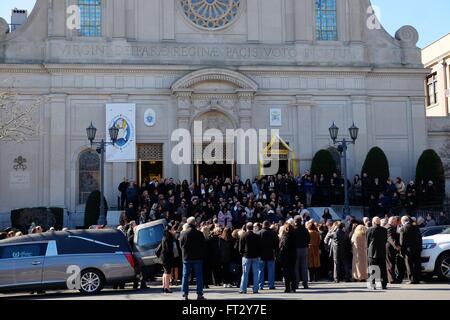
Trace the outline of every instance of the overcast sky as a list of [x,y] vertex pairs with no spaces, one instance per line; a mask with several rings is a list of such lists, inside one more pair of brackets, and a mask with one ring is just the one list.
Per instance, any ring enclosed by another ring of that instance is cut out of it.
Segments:
[[[450,1],[448,0],[372,0],[373,5],[379,7],[379,11],[381,16],[381,21],[386,30],[392,35],[402,26],[407,24],[412,25],[419,31],[420,36],[419,47],[423,47],[435,41],[446,34],[450,33],[450,19],[449,15],[450,9]],[[22,9],[27,9],[31,12],[36,0],[1,0],[0,9],[0,16],[4,18],[9,22],[12,8],[16,7]]]

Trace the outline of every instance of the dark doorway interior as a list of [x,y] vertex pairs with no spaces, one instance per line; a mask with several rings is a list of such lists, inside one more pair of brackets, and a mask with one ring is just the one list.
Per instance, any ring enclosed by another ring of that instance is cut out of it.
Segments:
[[217,177],[222,178],[232,178],[233,174],[233,165],[229,164],[215,164],[217,163],[211,164],[204,163],[197,165],[198,175],[198,177],[203,176],[204,178],[213,179]]
[[148,182],[154,180],[152,179],[157,179],[158,181],[162,178],[163,172],[163,162],[161,161],[141,161],[140,166],[140,179],[141,183],[144,182]]
[[[279,168],[277,173],[275,174],[288,174],[289,172],[289,161],[287,160],[279,160]],[[271,163],[269,163],[263,166],[264,170],[265,171],[268,171],[265,169],[269,169],[271,167]],[[264,171],[264,176],[265,174],[266,176],[265,172]]]

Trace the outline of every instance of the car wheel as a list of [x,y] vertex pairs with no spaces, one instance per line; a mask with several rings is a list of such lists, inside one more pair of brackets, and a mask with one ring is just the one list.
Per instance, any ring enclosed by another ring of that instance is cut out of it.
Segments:
[[103,289],[105,281],[103,275],[100,271],[91,269],[88,270],[84,270],[81,274],[80,281],[80,287],[79,291],[83,294],[90,295],[97,294]]
[[450,251],[446,253],[442,254],[438,259],[436,263],[436,273],[438,277],[442,280],[445,280],[450,281]]

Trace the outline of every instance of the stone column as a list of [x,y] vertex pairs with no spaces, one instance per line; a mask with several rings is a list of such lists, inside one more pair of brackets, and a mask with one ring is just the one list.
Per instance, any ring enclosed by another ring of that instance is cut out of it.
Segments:
[[175,12],[176,14],[175,4],[174,0],[163,0],[161,1],[162,11],[162,40],[171,41],[175,40]]
[[448,97],[449,91],[447,79],[447,73],[448,65],[445,60],[440,60],[437,67],[438,95],[438,102],[440,105],[439,109],[441,109],[440,113],[442,113],[442,116],[448,116],[449,114],[449,101]]
[[315,0],[304,0],[300,1],[294,1],[295,25],[295,29],[294,33],[296,42],[306,42],[313,41],[315,38]]
[[312,110],[314,103],[311,96],[305,96],[297,96],[294,105],[297,109],[297,140],[296,148],[295,149],[298,173],[300,174],[306,170],[309,170],[311,165],[315,150],[313,150],[313,140],[312,129],[313,121]]
[[50,201],[49,206],[66,208],[65,194],[66,182],[65,178],[66,152],[66,112],[67,94],[52,94],[50,100],[50,126],[48,129],[48,135],[50,142],[49,154],[51,154],[50,161],[50,193]]
[[337,13],[336,11],[337,19],[337,25],[338,41],[349,41],[350,33],[349,27],[350,21],[348,4],[348,0],[343,0],[339,1],[336,1],[336,5]]
[[[254,93],[252,92],[241,92],[238,94],[239,102],[238,100],[239,110],[239,121],[240,129],[246,131],[252,127],[252,118],[251,120],[252,112],[253,99]],[[238,164],[239,173],[241,180],[245,181],[247,179],[253,179],[257,174],[257,165],[251,164],[249,162],[248,151],[246,148],[246,157],[247,159],[245,164]],[[235,159],[237,159],[237,154],[235,154]],[[249,148],[253,146],[248,145]],[[236,150],[236,146],[234,149]]]
[[126,9],[125,0],[113,0],[113,38],[125,38],[126,34]]
[[131,41],[135,41],[137,38],[137,20],[138,22],[137,13],[137,8],[136,1],[138,0],[126,0],[126,26],[125,24],[126,30],[126,36],[127,40]]
[[104,1],[102,5],[102,31],[103,35],[107,40],[111,40],[114,35],[114,27],[113,29],[114,23],[114,5],[113,1]]
[[57,37],[62,38],[65,36],[65,32],[67,28],[66,23],[67,16],[66,11],[66,3],[63,1],[52,1],[50,5],[49,14],[49,25],[48,34],[51,39]]
[[363,37],[363,32],[364,28],[367,28],[366,23],[367,19],[369,19],[369,15],[367,13],[368,8],[362,6],[361,0],[349,0],[349,10],[350,14],[349,21],[349,28],[350,28],[349,32],[350,42],[361,42]]
[[247,0],[247,14],[248,36],[248,42],[256,42],[260,41],[260,12],[259,8],[260,4],[259,0]]
[[[177,129],[184,129],[191,132],[190,121],[190,110],[192,102],[191,101],[191,92],[177,92],[177,102],[178,106],[177,117]],[[193,165],[193,159],[190,164],[184,164],[178,165],[178,179],[182,181],[187,180],[188,182],[192,181]],[[193,142],[190,138],[191,150],[193,152]],[[178,143],[173,141],[172,147]],[[183,137],[184,139],[188,139],[189,137]],[[191,151],[191,158],[193,154]]]

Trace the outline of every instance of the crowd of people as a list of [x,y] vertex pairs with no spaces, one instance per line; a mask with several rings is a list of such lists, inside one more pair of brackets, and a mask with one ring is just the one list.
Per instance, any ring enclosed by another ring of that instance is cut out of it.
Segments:
[[263,289],[275,290],[275,282],[283,279],[286,293],[295,293],[301,286],[308,290],[310,281],[328,280],[336,282],[367,282],[369,278],[369,267],[376,267],[379,271],[378,278],[374,277],[373,288],[378,281],[385,290],[388,284],[402,283],[406,277],[412,285],[420,283],[421,266],[422,236],[414,218],[409,216],[391,217],[387,220],[376,217],[359,221],[350,216],[343,221],[328,220],[324,223],[318,223],[305,216],[298,215],[282,224],[271,224],[268,220],[261,223],[248,222],[240,229],[221,227],[216,217],[211,223],[207,222],[198,224],[195,217],[189,217],[184,224],[167,225],[158,254],[164,269],[163,282],[163,293],[172,293],[170,287],[174,274],[174,270],[182,271],[182,295],[188,300],[189,286],[195,276],[198,299],[204,299],[203,290],[211,285],[222,286],[226,288],[237,287],[240,294],[246,294],[251,280],[253,293],[257,294]]
[[[329,180],[322,174],[316,176],[307,172],[298,178],[288,174],[258,178],[242,182],[238,176],[233,179],[206,179],[201,176],[199,184],[166,179],[159,181],[143,182],[141,186],[125,178],[119,186],[120,198],[120,208],[128,213],[123,216],[122,222],[127,221],[145,222],[163,217],[169,220],[181,221],[192,215],[200,222],[211,220],[213,216],[217,216],[221,224],[225,224],[229,227],[239,228],[248,221],[261,222],[267,219],[271,222],[285,221],[288,216],[292,217],[308,207],[327,207],[344,203],[344,180],[335,172]],[[413,215],[417,207],[438,207],[442,204],[436,204],[436,199],[441,199],[432,181],[424,182],[417,186],[412,180],[407,185],[400,177],[383,182],[378,178],[371,179],[364,173],[361,179],[357,174],[352,182],[348,181],[351,204],[369,208],[368,217],[406,214]]]
[[[22,231],[15,230],[11,228],[9,229],[12,229],[4,232],[0,232],[0,240],[2,240],[16,237],[20,237],[24,235]],[[37,225],[39,226],[35,226],[33,223],[28,230],[28,234],[37,234],[45,232],[51,232],[56,231],[54,227],[50,227],[47,231],[44,227]],[[65,231],[69,229],[65,228],[62,230]]]
[[[238,288],[241,294],[246,294],[250,283],[255,294],[264,289],[275,290],[275,282],[284,280],[285,292],[296,292],[300,286],[307,289],[310,281],[328,280],[337,282],[346,281],[366,281],[369,277],[369,266],[378,268],[383,289],[390,283],[401,283],[406,276],[412,284],[418,283],[420,278],[420,256],[422,248],[422,239],[419,227],[435,225],[437,223],[431,213],[425,218],[415,218],[408,209],[403,217],[396,216],[389,210],[376,211],[379,215],[359,221],[350,215],[342,221],[335,221],[327,208],[319,221],[312,220],[308,207],[315,205],[324,206],[341,195],[341,191],[336,191],[338,184],[331,183],[336,189],[317,188],[317,177],[306,174],[299,179],[286,174],[243,182],[238,176],[233,179],[202,179],[199,185],[185,181],[181,184],[170,179],[145,183],[140,187],[126,179],[120,184],[121,204],[125,208],[119,228],[154,220],[165,219],[168,223],[159,254],[164,269],[163,293],[172,293],[170,286],[177,283],[181,272],[183,297],[188,298],[189,286],[195,280],[199,299],[203,299],[203,290],[211,285]],[[385,188],[362,190],[358,201],[364,202],[367,197],[381,199],[385,197],[402,199],[410,210],[418,197],[416,191],[409,188],[398,178],[396,182],[387,181]],[[443,213],[440,218],[440,223],[448,223]],[[425,191],[430,197],[432,181]],[[379,185],[379,180],[374,180],[375,185]]]
[[[157,252],[164,270],[162,281],[164,294],[172,293],[171,286],[181,284],[184,297],[188,299],[190,284],[196,284],[198,299],[204,299],[203,290],[212,285],[228,288],[237,287],[240,294],[247,294],[250,283],[252,292],[256,294],[265,289],[274,290],[276,281],[284,281],[285,293],[294,293],[300,288],[309,289],[309,283],[322,280],[338,282],[357,281],[366,282],[369,278],[369,270],[379,270],[379,279],[384,289],[391,283],[402,283],[406,277],[412,285],[420,281],[422,240],[420,228],[439,224],[446,225],[450,223],[443,211],[437,218],[430,213],[424,217],[414,217],[414,210],[418,201],[431,200],[435,191],[431,181],[417,189],[412,181],[407,185],[398,177],[395,182],[389,178],[383,186],[378,179],[369,183],[365,174],[361,180],[357,175],[351,184],[352,198],[355,204],[370,205],[372,216],[359,220],[350,215],[341,220],[334,218],[327,207],[332,203],[339,203],[343,196],[343,180],[335,174],[328,180],[321,175],[317,176],[307,173],[300,177],[285,175],[271,176],[244,182],[237,176],[233,179],[206,179],[201,176],[201,183],[176,182],[172,179],[145,182],[140,186],[125,178],[119,186],[120,204],[123,210],[118,228],[132,240],[137,225],[151,221],[165,219],[167,223],[162,242]],[[314,206],[325,207],[321,217],[314,219],[308,209]],[[1,234],[1,239],[22,236],[22,232],[11,231]],[[42,227],[32,225],[28,233],[46,232]],[[401,203],[403,217],[398,215],[394,204]],[[144,275],[141,282],[141,288],[147,288],[147,280]]]

